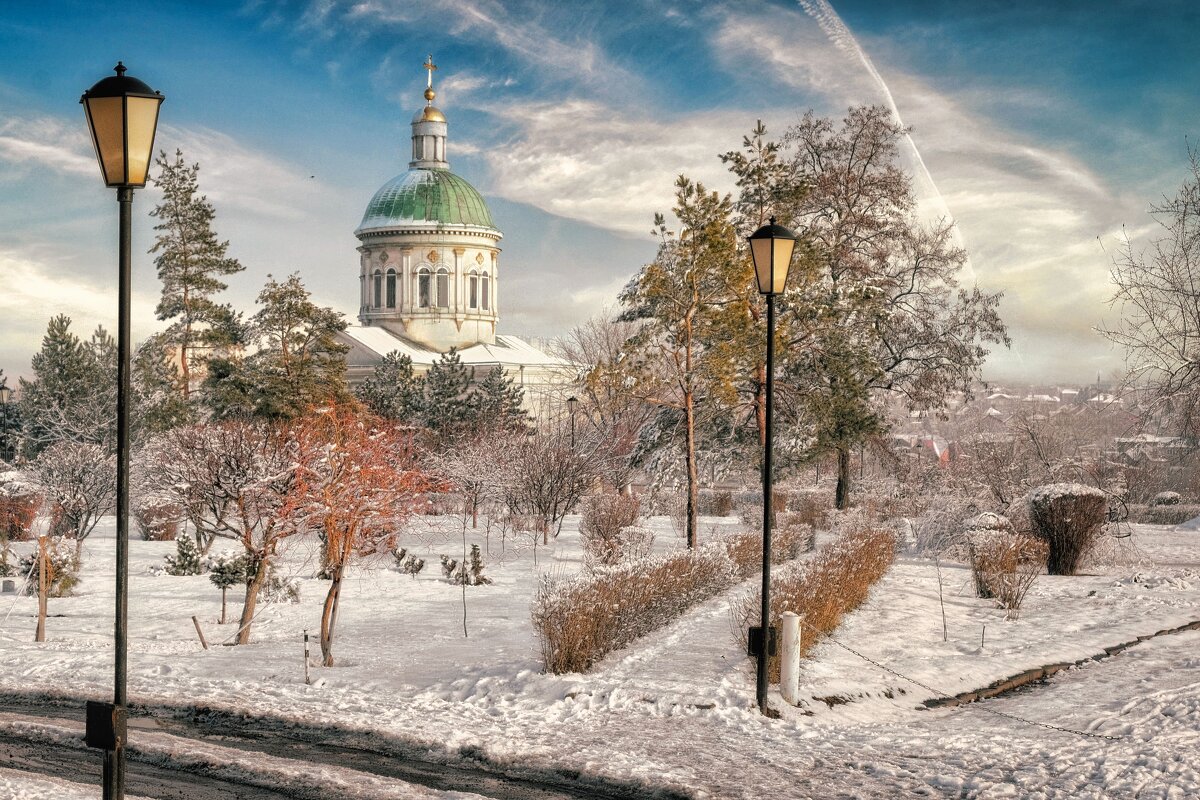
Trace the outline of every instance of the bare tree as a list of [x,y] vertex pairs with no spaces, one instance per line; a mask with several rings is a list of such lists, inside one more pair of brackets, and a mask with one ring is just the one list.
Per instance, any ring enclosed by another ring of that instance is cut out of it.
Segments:
[[508,468],[509,474],[504,490],[506,503],[512,513],[528,515],[535,518],[544,544],[548,544],[551,533],[557,537],[563,519],[598,478],[601,464],[595,449],[580,445],[578,438],[572,448],[569,426],[560,421],[543,425],[535,435],[518,437],[513,440]]
[[34,478],[43,489],[51,505],[51,536],[74,538],[77,556],[85,538],[90,534],[103,514],[109,512],[115,503],[116,481],[116,458],[99,445],[63,440],[43,450],[30,467]]
[[418,468],[412,433],[385,420],[357,412],[348,406],[324,409],[299,420],[295,428],[299,466],[296,487],[284,514],[303,530],[319,530],[325,537],[331,582],[323,608],[320,637],[324,666],[334,666],[333,641],[341,588],[347,567],[354,561],[393,548],[397,531],[413,510],[417,497],[432,485]]
[[299,530],[287,517],[284,507],[295,482],[296,449],[288,431],[280,426],[248,421],[228,421],[213,424],[188,426],[167,433],[151,444],[145,454],[149,465],[145,472],[150,490],[173,498],[184,510],[205,553],[217,536],[241,542],[247,559],[246,592],[238,634],[238,644],[249,644],[257,599],[281,542]]
[[1111,276],[1117,288],[1111,303],[1123,313],[1118,326],[1100,329],[1105,336],[1125,349],[1128,382],[1144,388],[1147,401],[1143,412],[1147,422],[1162,420],[1194,447],[1200,442],[1200,151],[1189,151],[1191,173],[1174,197],[1166,198],[1149,210],[1162,232],[1146,248],[1139,249],[1128,237],[1113,261]]

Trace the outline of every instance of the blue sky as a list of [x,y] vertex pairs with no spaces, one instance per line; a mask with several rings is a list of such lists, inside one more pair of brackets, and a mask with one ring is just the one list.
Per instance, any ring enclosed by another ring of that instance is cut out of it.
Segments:
[[[963,279],[1006,294],[1001,309],[1014,337],[1013,351],[995,354],[984,374],[995,380],[1083,382],[1119,367],[1121,357],[1091,331],[1110,311],[1107,260],[1123,229],[1137,239],[1152,231],[1145,207],[1184,179],[1187,136],[1200,137],[1200,62],[1194,55],[1200,16],[1194,3],[870,2],[648,2],[578,3],[379,0],[288,2],[197,3],[0,3],[0,369],[22,375],[53,313],[69,313],[81,334],[115,321],[115,202],[100,183],[77,97],[122,58],[133,74],[167,95],[157,145],[201,163],[201,187],[217,207],[217,230],[248,269],[232,281],[229,300],[248,311],[266,276],[299,271],[318,299],[354,317],[358,288],[354,230],[375,188],[406,168],[410,116],[422,103],[424,55],[434,53],[439,105],[449,118],[451,167],[483,191],[503,231],[501,331],[539,336],[556,335],[614,302],[617,290],[654,251],[649,233],[653,212],[669,210],[673,176],[684,172],[718,189],[733,188],[715,154],[734,148],[757,118],[778,134],[808,108],[839,116],[850,104],[891,102],[913,133],[905,151],[926,216],[953,215],[972,259]],[[158,287],[149,255],[153,189],[136,197],[134,338],[153,332]]]

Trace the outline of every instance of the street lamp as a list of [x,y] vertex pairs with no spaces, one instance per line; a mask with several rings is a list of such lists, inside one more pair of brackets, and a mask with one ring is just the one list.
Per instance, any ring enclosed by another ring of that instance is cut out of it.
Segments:
[[130,239],[133,189],[143,187],[147,180],[162,95],[139,80],[125,75],[126,69],[119,61],[114,76],[105,77],[84,93],[80,99],[105,185],[116,189],[119,208],[117,383],[116,593],[114,639],[114,700],[112,704],[88,702],[85,738],[88,744],[105,750],[103,766],[103,800],[119,800],[124,797],[127,648],[127,599],[129,504],[130,309],[131,254]]
[[772,640],[770,622],[770,562],[772,519],[773,389],[774,379],[775,297],[784,290],[796,240],[795,235],[787,228],[777,225],[775,218],[771,216],[769,224],[761,227],[748,238],[759,292],[766,297],[767,317],[765,411],[765,441],[762,468],[763,502],[763,549],[761,603],[761,626],[757,634],[751,629],[750,643],[757,656],[756,701],[761,712],[767,714],[768,666]]
[[569,411],[571,427],[571,447],[573,451],[575,447],[575,415],[579,400],[574,396],[569,396],[566,401]]
[[9,433],[9,405],[14,391],[6,385],[0,385],[0,404],[3,410],[3,445],[0,449],[0,458],[6,461],[10,460]]

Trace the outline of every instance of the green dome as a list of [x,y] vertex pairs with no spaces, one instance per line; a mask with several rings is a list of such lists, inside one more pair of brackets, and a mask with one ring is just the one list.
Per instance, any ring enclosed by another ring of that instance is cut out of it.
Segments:
[[417,168],[397,176],[379,189],[369,203],[358,231],[413,227],[415,223],[433,223],[476,226],[496,229],[484,199],[475,188],[462,178],[445,169],[427,169]]

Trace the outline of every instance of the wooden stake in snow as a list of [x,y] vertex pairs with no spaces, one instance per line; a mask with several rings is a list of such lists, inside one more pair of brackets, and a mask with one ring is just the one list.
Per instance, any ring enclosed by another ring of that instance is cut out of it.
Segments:
[[44,532],[39,535],[38,576],[38,595],[39,601],[37,622],[35,634],[35,642],[45,642],[45,625],[47,613],[47,604],[49,584],[47,545],[47,537]]
[[801,617],[794,612],[788,611],[781,614],[781,629],[782,647],[780,671],[780,689],[783,700],[792,705],[798,704],[798,688],[801,630]]
[[200,641],[204,650],[209,649],[197,617],[194,614],[191,618],[193,622]]

